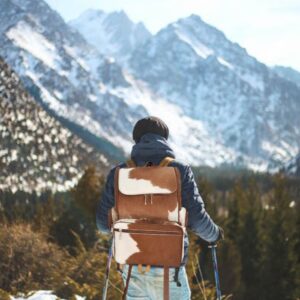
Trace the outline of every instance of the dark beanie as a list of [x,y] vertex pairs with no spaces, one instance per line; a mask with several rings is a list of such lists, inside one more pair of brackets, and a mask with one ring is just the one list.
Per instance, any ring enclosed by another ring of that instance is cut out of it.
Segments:
[[168,139],[169,134],[169,130],[166,124],[162,120],[158,118],[153,116],[150,116],[139,120],[135,125],[133,131],[133,138],[136,143],[138,143],[143,135],[147,133],[152,133],[160,135],[166,139]]

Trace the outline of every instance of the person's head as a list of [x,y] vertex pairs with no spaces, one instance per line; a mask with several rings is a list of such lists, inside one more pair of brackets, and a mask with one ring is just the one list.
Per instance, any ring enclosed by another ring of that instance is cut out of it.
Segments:
[[166,125],[164,121],[163,121],[157,117],[151,116],[140,119],[135,125],[133,131],[133,140],[137,143],[139,142],[141,138],[144,134],[149,133],[157,134],[165,138],[166,139],[168,139],[169,134],[169,130],[167,125]]

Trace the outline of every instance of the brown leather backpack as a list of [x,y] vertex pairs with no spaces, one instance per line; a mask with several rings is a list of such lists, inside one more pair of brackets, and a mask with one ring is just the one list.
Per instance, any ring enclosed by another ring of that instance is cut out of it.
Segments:
[[[164,300],[169,300],[169,268],[174,267],[178,277],[178,271],[181,264],[184,253],[184,248],[183,244],[187,217],[185,208],[181,207],[181,183],[179,170],[175,167],[167,166],[174,159],[167,157],[162,160],[158,166],[151,166],[137,167],[132,160],[127,162],[127,168],[117,168],[115,174],[115,207],[112,209],[110,219],[114,239],[113,246],[113,254],[116,261],[120,266],[127,264],[129,265],[127,280],[123,295],[125,300],[131,273],[132,265],[138,265],[138,269],[143,273],[150,270],[150,266],[158,266],[164,268]],[[142,270],[142,266],[146,266],[145,271]]]

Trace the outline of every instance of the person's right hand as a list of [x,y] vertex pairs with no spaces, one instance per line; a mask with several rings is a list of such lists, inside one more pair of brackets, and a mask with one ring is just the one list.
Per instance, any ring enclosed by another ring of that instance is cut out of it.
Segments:
[[216,242],[220,241],[225,239],[224,230],[219,226],[218,225],[219,229],[219,234],[218,238]]
[[219,234],[217,239],[213,242],[209,243],[210,246],[216,245],[219,241],[221,241],[225,239],[224,234],[224,230],[219,226],[218,225],[219,230]]

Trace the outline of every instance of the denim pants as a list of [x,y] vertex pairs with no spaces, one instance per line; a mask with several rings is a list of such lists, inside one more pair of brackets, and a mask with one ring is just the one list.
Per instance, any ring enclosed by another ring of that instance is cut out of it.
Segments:
[[[142,274],[138,272],[137,266],[133,266],[129,283],[127,295],[126,300],[163,300],[163,284],[164,272],[163,268],[157,268],[151,267],[150,271],[146,273]],[[174,280],[175,268],[169,268],[169,291],[171,300],[190,300],[191,294],[185,268],[181,267],[179,271],[178,278],[181,285],[179,288]],[[122,277],[125,286],[128,270],[128,265],[125,265],[123,270]]]

